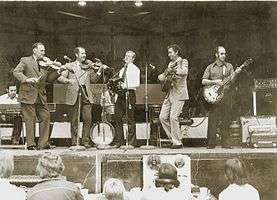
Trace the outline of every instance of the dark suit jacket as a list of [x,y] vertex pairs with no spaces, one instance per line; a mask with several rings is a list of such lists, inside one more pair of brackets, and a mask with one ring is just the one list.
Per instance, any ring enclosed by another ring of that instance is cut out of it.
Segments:
[[[47,78],[50,72],[45,69],[39,69],[38,65],[36,61],[33,56],[28,56],[30,57],[25,57],[21,58],[19,63],[13,71],[13,73],[14,77],[22,84],[20,84],[18,100],[22,103],[30,104],[34,104],[36,101],[39,97],[41,101],[44,105],[47,101],[47,99],[45,87]],[[40,80],[38,84],[36,84],[26,83],[26,79],[29,78],[33,78],[31,77],[38,78],[40,77]]]
[[[76,70],[76,62],[66,63],[66,67],[68,70],[63,71],[61,76],[58,79],[58,81],[62,83],[66,83],[68,79],[75,80],[74,84],[66,84],[66,91],[65,104],[69,105],[73,105],[76,103],[78,95],[79,88],[78,83],[74,74]],[[91,104],[94,103],[94,99],[93,95],[91,91],[90,84],[95,82],[100,79],[101,76],[97,75],[97,73],[95,73],[93,69],[88,69],[82,73],[87,73],[88,75],[86,80],[85,81],[86,90],[88,97],[88,99]]]

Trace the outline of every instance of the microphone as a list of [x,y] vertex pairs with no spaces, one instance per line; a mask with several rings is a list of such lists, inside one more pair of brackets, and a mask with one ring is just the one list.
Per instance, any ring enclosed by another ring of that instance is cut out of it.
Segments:
[[63,58],[68,61],[71,62],[72,62],[72,59],[65,55],[64,54]]
[[153,70],[157,68],[153,65],[149,63],[149,65],[148,66]]

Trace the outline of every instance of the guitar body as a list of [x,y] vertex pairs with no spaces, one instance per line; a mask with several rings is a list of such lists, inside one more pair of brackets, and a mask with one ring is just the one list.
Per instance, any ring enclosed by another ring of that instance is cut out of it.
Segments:
[[220,91],[220,86],[216,85],[211,85],[213,86],[205,86],[203,90],[203,94],[204,98],[207,102],[211,104],[215,104],[221,101],[224,95],[224,91],[223,93],[221,89]]

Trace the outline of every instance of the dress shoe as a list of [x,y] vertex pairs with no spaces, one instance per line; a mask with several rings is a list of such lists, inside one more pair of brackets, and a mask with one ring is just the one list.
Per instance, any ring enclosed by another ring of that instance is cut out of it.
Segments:
[[48,144],[42,147],[39,147],[36,149],[41,150],[51,149],[51,146]]
[[215,145],[209,145],[208,144],[207,149],[214,149],[215,147]]
[[36,146],[28,146],[27,149],[30,150],[37,150]]
[[123,146],[119,143],[116,143],[112,144],[112,147],[115,148],[120,148],[120,146]]
[[183,148],[183,145],[181,144],[172,144],[170,148],[173,149],[179,149]]
[[92,148],[92,145],[88,143],[86,143],[83,145],[86,149],[91,148]]

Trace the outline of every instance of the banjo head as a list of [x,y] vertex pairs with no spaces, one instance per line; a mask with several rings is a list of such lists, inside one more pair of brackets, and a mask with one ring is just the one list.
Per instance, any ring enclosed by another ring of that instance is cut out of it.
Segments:
[[111,144],[114,138],[114,131],[115,131],[113,126],[108,122],[101,122],[93,125],[90,131],[90,137],[93,142],[97,145],[107,145]]

